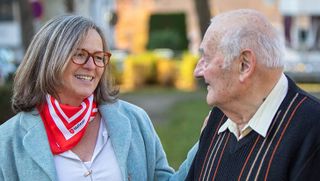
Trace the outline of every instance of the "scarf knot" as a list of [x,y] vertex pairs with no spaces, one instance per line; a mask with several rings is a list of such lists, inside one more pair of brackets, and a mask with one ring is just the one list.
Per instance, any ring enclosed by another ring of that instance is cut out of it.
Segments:
[[77,107],[61,104],[54,98],[50,95],[46,95],[46,102],[42,106],[40,110],[40,115],[44,124],[46,131],[50,147],[53,154],[59,154],[68,150],[72,149],[81,140],[90,121],[93,120],[97,112],[97,106],[93,95],[90,96],[83,101],[80,106]]

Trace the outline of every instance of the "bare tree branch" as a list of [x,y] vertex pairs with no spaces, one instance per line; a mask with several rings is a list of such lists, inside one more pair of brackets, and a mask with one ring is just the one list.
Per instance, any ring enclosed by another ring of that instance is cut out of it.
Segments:
[[34,34],[33,17],[31,4],[28,1],[24,0],[17,0],[17,1],[19,5],[21,24],[22,39],[23,47],[26,50],[30,43]]
[[208,0],[194,0],[195,5],[198,17],[200,29],[202,37],[203,37],[208,26],[209,25],[211,16],[209,4]]

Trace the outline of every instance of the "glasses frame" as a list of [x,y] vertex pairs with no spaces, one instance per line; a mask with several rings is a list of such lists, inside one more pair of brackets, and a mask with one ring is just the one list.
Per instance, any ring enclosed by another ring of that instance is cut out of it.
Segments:
[[[110,58],[112,54],[110,52],[104,51],[98,51],[91,53],[87,50],[85,49],[77,49],[78,52],[78,50],[86,52],[88,55],[85,61],[83,62],[85,63],[80,63],[82,64],[75,62],[74,58],[75,59],[74,57],[75,55],[72,56],[72,62],[78,65],[83,65],[87,63],[90,57],[92,57],[94,64],[98,67],[102,68],[106,66],[110,61]],[[101,66],[97,65],[96,61],[94,57],[95,53],[96,54],[99,53],[103,53],[109,58],[104,62],[104,66]]]

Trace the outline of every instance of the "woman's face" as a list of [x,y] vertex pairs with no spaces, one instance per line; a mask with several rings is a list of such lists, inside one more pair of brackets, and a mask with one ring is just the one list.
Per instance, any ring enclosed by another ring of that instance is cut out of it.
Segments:
[[[95,64],[91,56],[85,64],[81,65],[76,64],[70,59],[65,70],[63,74],[62,81],[62,87],[58,89],[58,95],[60,100],[59,100],[62,104],[66,104],[74,106],[79,106],[84,99],[92,94],[95,90],[99,82],[104,71],[104,68],[98,67]],[[96,30],[90,29],[87,34],[85,38],[77,49],[86,49],[89,53],[93,53],[99,51],[103,51],[103,45],[102,40],[100,36]]]

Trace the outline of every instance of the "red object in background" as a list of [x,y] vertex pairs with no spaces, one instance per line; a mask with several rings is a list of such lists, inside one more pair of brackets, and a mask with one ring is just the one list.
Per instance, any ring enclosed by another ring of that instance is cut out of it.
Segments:
[[41,2],[37,0],[31,0],[30,3],[32,8],[33,16],[36,18],[41,18],[41,17],[43,13],[43,7]]

